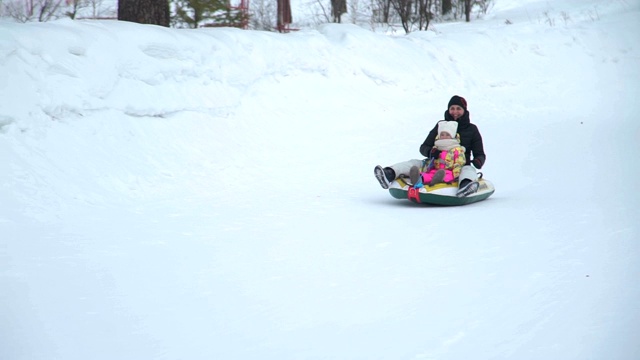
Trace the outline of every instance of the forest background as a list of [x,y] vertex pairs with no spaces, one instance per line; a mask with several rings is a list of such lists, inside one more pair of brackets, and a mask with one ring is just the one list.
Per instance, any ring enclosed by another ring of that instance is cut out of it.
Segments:
[[38,21],[42,22],[64,18],[79,19],[115,19],[180,28],[188,28],[230,26],[246,29],[286,32],[325,23],[351,23],[378,31],[408,33],[412,31],[428,30],[432,22],[470,21],[487,13],[493,5],[495,0],[292,0],[253,0],[250,4],[248,0],[0,0],[0,18],[11,19],[21,22]]

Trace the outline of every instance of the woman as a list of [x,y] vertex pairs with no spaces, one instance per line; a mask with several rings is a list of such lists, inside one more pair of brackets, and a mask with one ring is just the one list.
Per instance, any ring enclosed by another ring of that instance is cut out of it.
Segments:
[[[455,121],[459,124],[457,130],[460,137],[460,145],[465,148],[466,164],[462,169],[460,175],[458,195],[461,196],[469,195],[477,190],[477,174],[471,163],[476,169],[481,169],[485,162],[486,158],[484,151],[482,137],[476,125],[470,122],[470,115],[467,109],[467,101],[462,97],[455,95],[449,100],[448,108],[444,115],[444,121]],[[376,178],[384,189],[388,189],[390,181],[391,182],[400,176],[408,176],[412,166],[422,166],[423,160],[414,159],[386,167],[376,166],[374,172]],[[436,124],[420,147],[420,152],[424,157],[429,157],[430,153],[434,146],[436,138],[438,134],[438,125]]]

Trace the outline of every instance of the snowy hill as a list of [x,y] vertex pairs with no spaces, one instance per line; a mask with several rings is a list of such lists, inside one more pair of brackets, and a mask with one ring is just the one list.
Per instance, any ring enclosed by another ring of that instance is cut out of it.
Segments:
[[[350,25],[328,24],[287,34],[227,29],[179,30],[112,21],[61,21],[38,24],[0,23],[0,359],[536,359],[640,359],[639,225],[640,197],[632,185],[640,173],[638,160],[640,72],[640,1],[498,1],[490,14],[470,23],[435,24],[434,30],[393,37]],[[455,93],[464,97],[484,139],[488,162],[482,170],[498,189],[489,200],[463,207],[427,207],[393,199],[373,178],[373,167],[419,157],[418,148]]]

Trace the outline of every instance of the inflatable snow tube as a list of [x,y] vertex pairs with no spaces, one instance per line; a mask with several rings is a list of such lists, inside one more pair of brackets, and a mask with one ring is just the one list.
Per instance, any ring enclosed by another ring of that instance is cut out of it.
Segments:
[[474,193],[464,197],[457,197],[456,194],[458,187],[458,182],[446,183],[442,183],[431,186],[425,186],[417,189],[407,183],[405,179],[399,178],[392,182],[389,187],[389,191],[392,196],[397,199],[409,200],[416,203],[447,206],[456,206],[469,204],[484,200],[488,198],[494,193],[495,189],[492,183],[482,178],[478,180],[478,190]]

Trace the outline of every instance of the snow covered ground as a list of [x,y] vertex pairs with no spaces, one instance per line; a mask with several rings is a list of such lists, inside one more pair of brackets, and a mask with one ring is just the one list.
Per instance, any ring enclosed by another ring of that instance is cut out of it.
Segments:
[[[435,24],[434,30],[392,37],[350,25],[329,24],[286,34],[226,29],[178,30],[111,21],[64,21],[22,24],[0,21],[0,359],[43,359],[403,359],[634,360],[640,358],[640,231],[640,196],[633,185],[640,172],[637,156],[640,136],[640,1],[536,1],[497,0],[491,14],[470,23]],[[418,148],[455,93],[467,98],[472,120],[483,134],[488,161],[482,171],[498,190],[489,200],[463,207],[429,207],[393,199],[373,178],[373,167],[419,157]]]

